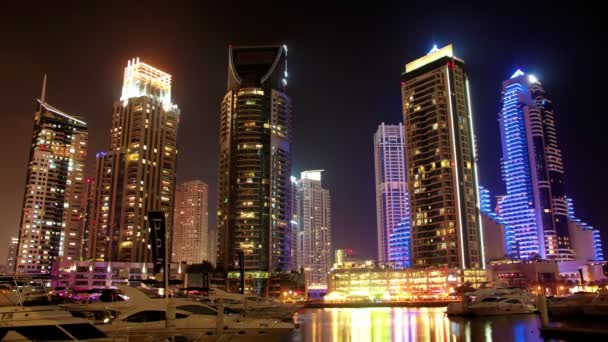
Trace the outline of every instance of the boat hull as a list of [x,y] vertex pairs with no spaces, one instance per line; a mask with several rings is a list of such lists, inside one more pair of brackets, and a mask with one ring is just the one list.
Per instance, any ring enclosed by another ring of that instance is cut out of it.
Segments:
[[535,309],[531,306],[527,305],[514,304],[516,305],[503,305],[491,306],[475,307],[471,307],[470,310],[473,315],[480,316],[496,316],[522,314],[531,314],[535,313]]
[[107,336],[114,338],[118,337],[125,338],[129,341],[139,341],[153,337],[158,340],[178,338],[183,341],[217,341],[246,342],[250,341],[255,342],[275,342],[284,341],[293,334],[294,329],[280,329],[249,328],[247,329],[230,329],[218,331],[215,329],[157,329],[135,330],[126,331],[122,330],[112,331],[106,331]]

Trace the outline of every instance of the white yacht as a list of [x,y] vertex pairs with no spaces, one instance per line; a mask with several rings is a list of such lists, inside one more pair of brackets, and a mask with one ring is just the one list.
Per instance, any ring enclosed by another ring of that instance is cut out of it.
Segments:
[[221,304],[230,311],[237,312],[244,316],[264,318],[275,318],[283,320],[293,317],[297,310],[301,309],[304,305],[288,304],[281,303],[276,300],[254,296],[248,296],[241,294],[227,292],[216,288],[212,288],[208,297],[197,297],[201,299],[208,299],[209,305],[216,307]]
[[589,304],[597,297],[597,294],[588,292],[578,292],[569,296],[560,298],[560,297],[553,298],[548,301],[547,306],[549,314],[553,316],[580,315],[584,313],[583,307]]
[[526,304],[531,304],[535,301],[530,294],[520,288],[499,286],[495,287],[486,287],[455,295],[462,297],[461,301],[448,304],[446,312],[449,315],[467,315],[472,314],[471,307],[472,305],[480,302],[487,298],[496,298],[496,297],[508,299],[516,299]]
[[4,306],[0,307],[0,340],[5,341],[46,341],[53,340],[57,341],[90,340],[109,340],[104,332],[98,329],[87,320],[85,319],[74,317],[68,312],[54,305],[46,305],[44,306]]
[[260,339],[266,342],[283,340],[297,328],[291,316],[287,319],[262,318],[253,316],[225,315],[221,303],[219,311],[205,304],[186,298],[151,298],[137,289],[126,286],[118,286],[128,299],[124,301],[117,302],[69,305],[61,306],[76,316],[90,319],[98,328],[109,336],[128,336],[134,338],[138,336],[151,335],[162,337],[171,337],[180,336],[188,339],[201,340],[214,339],[220,336],[224,339],[232,341],[254,341]]
[[237,341],[254,341],[258,340],[267,342],[283,340],[292,333],[295,327],[294,323],[282,322],[278,320],[243,318],[236,316],[225,316],[209,307],[195,303],[173,306],[170,300],[167,308],[153,307],[139,307],[121,312],[113,319],[105,324],[97,325],[100,330],[112,337],[128,336],[132,338],[153,335],[157,337],[182,337],[188,340],[195,339],[212,340],[221,336],[222,340]]
[[486,297],[479,301],[469,305],[469,309],[472,314],[478,316],[500,315],[523,314],[531,314],[536,312],[536,309],[534,305],[522,298],[494,297]]

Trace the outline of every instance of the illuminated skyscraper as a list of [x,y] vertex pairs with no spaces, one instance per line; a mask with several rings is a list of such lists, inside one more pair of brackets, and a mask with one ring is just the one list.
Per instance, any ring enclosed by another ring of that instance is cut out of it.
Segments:
[[172,221],[177,148],[176,143],[180,110],[171,101],[171,75],[142,62],[138,58],[129,61],[125,70],[121,100],[115,102],[112,119],[110,150],[97,154],[97,170],[93,222],[94,235],[90,252],[92,258],[100,260],[113,261],[144,262],[149,260],[147,215],[149,211],[162,211],[166,213],[169,227]]
[[8,250],[6,267],[8,272],[13,273],[15,270],[16,263],[18,252],[19,238],[15,237],[11,237],[10,245],[9,246]]
[[[408,205],[407,183],[404,147],[405,138],[402,124],[394,125],[386,125],[382,123],[378,128],[374,136],[375,179],[376,189],[376,209],[378,245],[378,258],[379,262],[392,261],[397,262],[401,267],[409,265],[409,252],[403,249],[409,247],[410,231]],[[399,224],[400,233],[393,234]]]
[[173,232],[172,244],[173,262],[185,262],[189,264],[201,263],[204,259],[208,261],[208,241],[209,237],[208,222],[208,188],[207,184],[199,180],[194,180],[177,185],[175,193],[175,202]]
[[453,54],[452,45],[440,49],[434,48],[427,55],[407,64],[402,77],[402,91],[407,174],[410,203],[412,267],[437,265],[466,268],[485,268],[479,201],[473,126],[468,82],[464,62]]
[[49,105],[45,100],[46,75],[42,93],[35,116],[32,140],[25,187],[25,191],[19,237],[16,272],[21,273],[49,273],[53,263],[60,260],[76,260],[81,258],[83,233],[84,185],[84,175],[88,136],[86,123],[78,118],[67,114]]
[[236,267],[238,251],[244,252],[244,268],[251,275],[255,292],[264,293],[268,272],[287,271],[291,268],[290,253],[290,219],[292,116],[291,100],[287,94],[287,46],[233,46],[229,47],[228,74],[228,88],[221,104],[219,180],[218,192],[217,265],[229,269]]
[[503,154],[502,161],[503,178],[506,185],[506,193],[499,204],[500,214],[508,224],[508,254],[521,258],[529,258],[537,254],[543,258],[559,260],[571,260],[575,257],[571,248],[568,230],[568,206],[564,189],[564,170],[561,151],[558,145],[552,103],[547,97],[541,84],[534,75],[527,75],[518,69],[509,79],[503,82],[502,101],[502,109],[499,115]]
[[297,201],[299,205],[299,221],[300,235],[298,239],[301,264],[305,271],[307,284],[309,289],[326,289],[327,283],[327,275],[332,266],[332,259],[333,255],[331,233],[332,229],[331,220],[331,199],[329,190],[322,188],[322,170],[302,171],[301,179],[297,181]]
[[297,271],[303,267],[303,262],[304,258],[303,253],[303,232],[300,228],[301,202],[301,182],[296,177],[292,176],[291,179],[291,204],[292,218],[290,223],[291,229],[291,269]]

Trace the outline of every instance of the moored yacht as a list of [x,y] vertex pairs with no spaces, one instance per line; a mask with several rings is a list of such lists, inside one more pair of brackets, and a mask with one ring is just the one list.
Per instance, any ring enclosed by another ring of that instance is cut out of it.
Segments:
[[584,313],[583,306],[590,304],[598,295],[593,293],[587,292],[578,292],[569,296],[561,298],[554,298],[548,301],[547,306],[549,314],[553,316],[575,315],[579,315]]
[[90,319],[101,330],[110,336],[127,336],[132,337],[150,335],[162,337],[171,337],[180,336],[187,339],[206,340],[216,338],[220,336],[224,339],[250,341],[262,338],[265,342],[282,340],[296,328],[292,316],[284,319],[266,318],[254,316],[230,315],[225,315],[221,303],[219,310],[188,298],[151,298],[137,289],[126,286],[118,286],[128,300],[115,302],[71,305],[61,306],[76,316]]
[[603,292],[599,294],[588,304],[583,305],[583,311],[585,315],[608,315],[608,293]]
[[59,340],[63,341],[80,340],[108,340],[106,334],[99,330],[86,319],[74,317],[68,312],[54,305],[47,305],[45,306],[30,306],[26,307],[16,306],[6,306],[0,307],[0,340],[5,341],[40,341]]
[[469,309],[472,314],[478,316],[502,315],[523,314],[531,314],[536,312],[536,308],[531,303],[526,301],[522,298],[494,297],[487,297],[482,300],[469,305]]
[[[0,281],[8,286],[8,292],[0,294],[0,341],[43,341],[56,340],[66,341],[79,340],[109,340],[105,334],[85,319],[74,317],[68,312],[55,305],[51,305],[51,298],[45,287],[44,282],[50,278],[48,276],[28,275],[0,277]],[[34,286],[38,280],[41,287]]]
[[488,287],[482,288],[454,295],[462,297],[461,301],[448,304],[446,312],[449,315],[469,315],[474,313],[471,310],[471,306],[482,301],[487,298],[494,298],[515,299],[526,305],[528,304],[532,305],[535,301],[530,294],[520,288],[499,286],[495,287]]

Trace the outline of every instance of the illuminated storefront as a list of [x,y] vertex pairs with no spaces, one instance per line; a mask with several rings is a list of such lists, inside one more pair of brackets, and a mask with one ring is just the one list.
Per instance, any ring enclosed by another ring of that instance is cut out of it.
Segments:
[[357,268],[335,269],[330,272],[329,279],[329,293],[324,299],[331,301],[357,301],[378,300],[383,301],[429,299],[438,299],[446,297],[457,287],[466,284],[477,288],[488,279],[486,270],[476,269],[459,269],[443,267],[438,267],[419,269],[402,269],[404,270],[361,267]]

